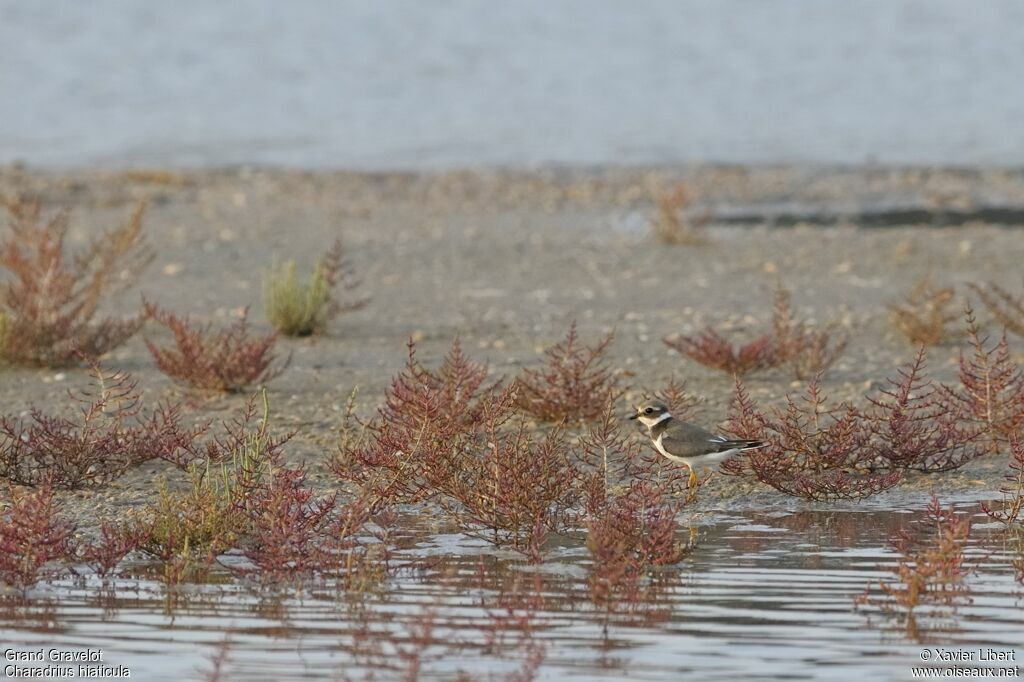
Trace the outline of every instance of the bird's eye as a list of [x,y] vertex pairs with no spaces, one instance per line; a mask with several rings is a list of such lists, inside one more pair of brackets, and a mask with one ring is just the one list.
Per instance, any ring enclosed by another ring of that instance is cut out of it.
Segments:
[[647,414],[652,414],[654,411],[655,410],[651,407],[648,407],[643,411]]

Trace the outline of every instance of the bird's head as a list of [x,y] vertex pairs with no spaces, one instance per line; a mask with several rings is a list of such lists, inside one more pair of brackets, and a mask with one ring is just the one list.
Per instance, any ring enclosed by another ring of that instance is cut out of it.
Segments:
[[671,417],[667,406],[663,403],[659,401],[647,401],[637,406],[637,412],[629,418],[639,420],[645,425],[649,427],[666,419]]

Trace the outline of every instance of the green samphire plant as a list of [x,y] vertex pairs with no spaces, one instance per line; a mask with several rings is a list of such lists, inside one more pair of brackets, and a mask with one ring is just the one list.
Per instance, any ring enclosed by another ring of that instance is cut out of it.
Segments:
[[[341,240],[336,240],[333,246],[314,267],[313,271],[305,281],[298,275],[296,261],[292,259],[272,268],[263,278],[263,294],[266,316],[276,330],[288,336],[305,336],[322,333],[328,322],[340,314],[357,309],[365,305],[365,300],[354,298],[351,294],[356,285],[344,261]],[[349,294],[351,300],[339,301],[336,297],[336,290],[339,285]]]

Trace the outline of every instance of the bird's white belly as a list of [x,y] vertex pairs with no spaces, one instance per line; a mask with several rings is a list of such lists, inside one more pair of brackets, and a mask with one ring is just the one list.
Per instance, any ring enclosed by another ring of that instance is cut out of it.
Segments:
[[689,465],[690,463],[689,458],[685,458],[673,455],[666,451],[662,444],[663,434],[662,434],[658,436],[658,438],[653,440],[653,444],[659,453],[670,460],[683,463]]

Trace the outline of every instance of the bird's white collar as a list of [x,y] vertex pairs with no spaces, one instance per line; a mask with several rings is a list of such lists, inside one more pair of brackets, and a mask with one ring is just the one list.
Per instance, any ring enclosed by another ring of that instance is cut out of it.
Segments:
[[665,412],[656,418],[652,418],[641,415],[638,418],[643,424],[650,428],[662,422],[672,418],[672,414]]

